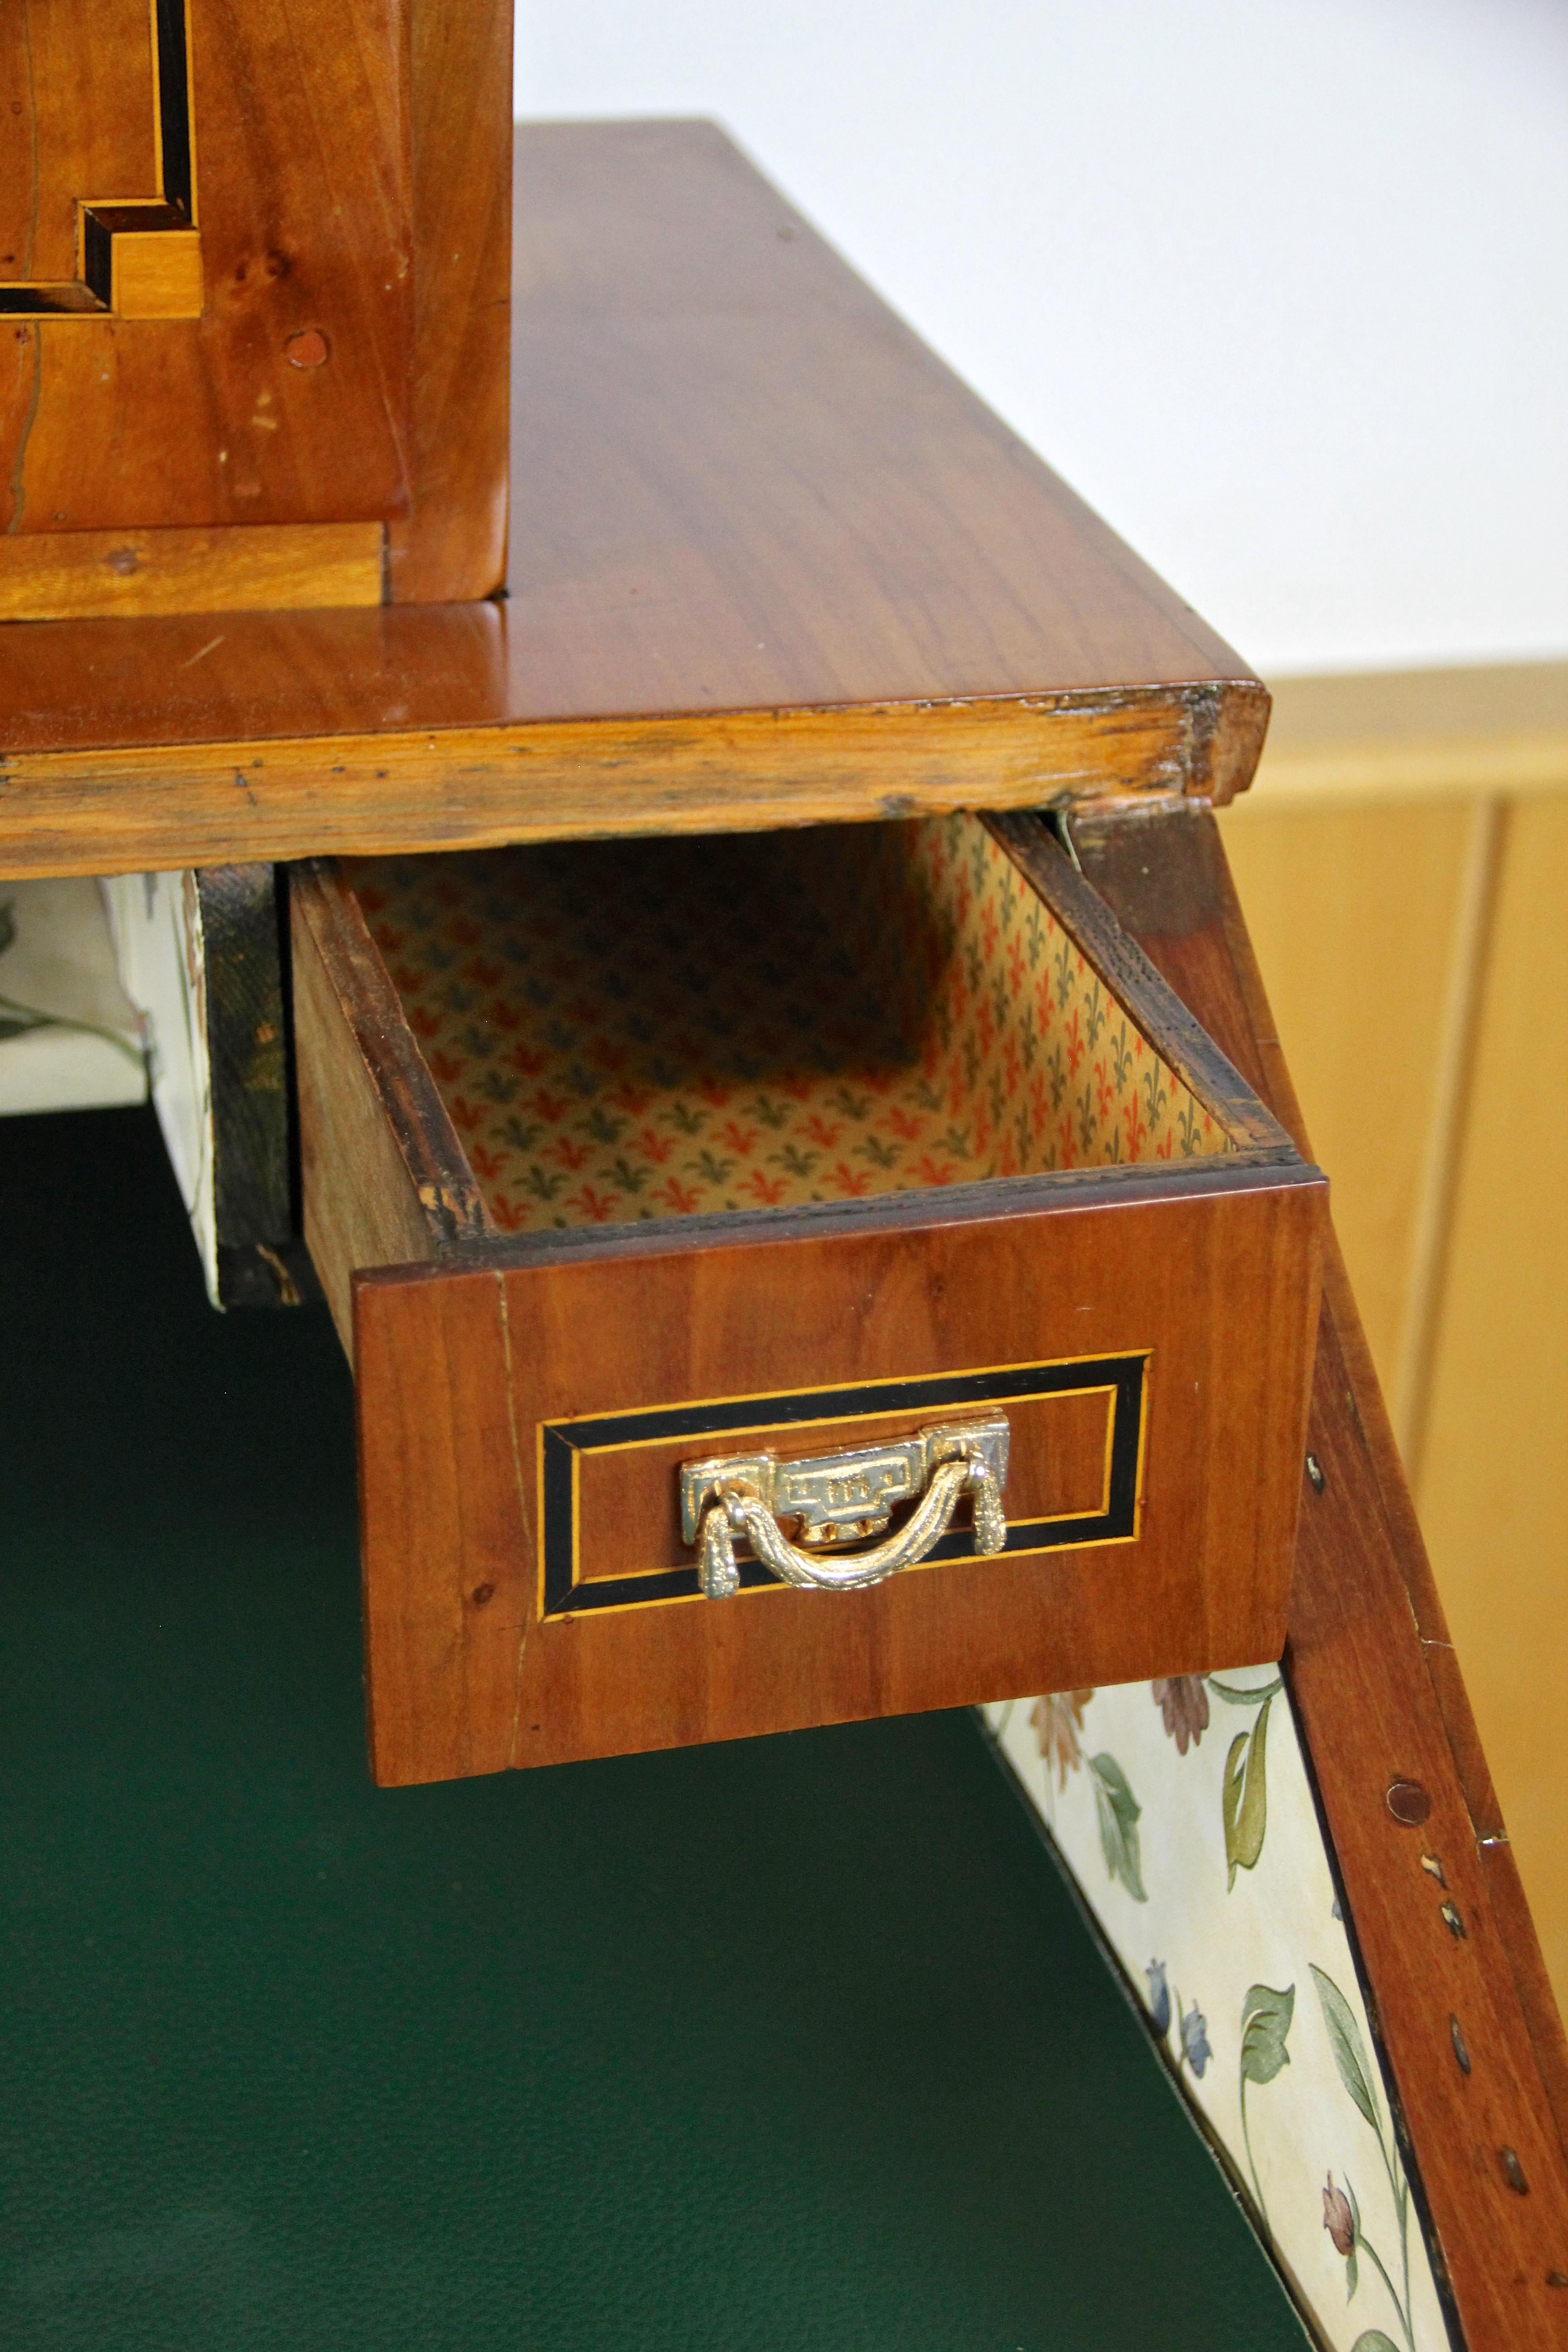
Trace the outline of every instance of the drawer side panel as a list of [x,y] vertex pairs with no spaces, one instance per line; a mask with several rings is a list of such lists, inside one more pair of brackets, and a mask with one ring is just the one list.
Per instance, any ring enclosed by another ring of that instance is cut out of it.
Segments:
[[350,1281],[354,1267],[369,1264],[414,1263],[434,1256],[435,1238],[410,1169],[385,1113],[382,1095],[352,1024],[328,931],[328,908],[310,878],[295,875],[290,890],[293,1013],[304,1230],[307,1244],[346,1352],[353,1354]]

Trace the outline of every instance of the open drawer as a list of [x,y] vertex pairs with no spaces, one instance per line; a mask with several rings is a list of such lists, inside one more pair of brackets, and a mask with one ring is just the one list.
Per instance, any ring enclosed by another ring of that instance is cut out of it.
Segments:
[[1045,819],[960,817],[765,835],[579,845],[305,866],[291,876],[294,1015],[306,1240],[355,1370],[372,1762],[382,1783],[407,1782],[1269,1659],[1281,1651],[1314,1335],[1322,1182],[1074,870]]

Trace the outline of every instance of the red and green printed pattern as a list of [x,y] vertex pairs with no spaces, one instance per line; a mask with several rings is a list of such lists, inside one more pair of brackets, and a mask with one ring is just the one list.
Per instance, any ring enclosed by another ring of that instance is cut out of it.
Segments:
[[505,1232],[827,1201],[1048,1169],[1210,1154],[1230,1140],[1144,1039],[981,824],[959,818],[756,836],[562,845],[478,854],[353,861],[348,869],[387,968],[499,1227]]

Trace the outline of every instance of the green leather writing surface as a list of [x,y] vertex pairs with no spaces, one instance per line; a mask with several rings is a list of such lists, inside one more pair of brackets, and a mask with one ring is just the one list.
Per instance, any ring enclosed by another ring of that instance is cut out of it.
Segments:
[[1302,2341],[1288,2305],[1008,1789],[965,1716],[913,1719],[438,1787],[376,1793],[363,1766],[350,1379],[323,1312],[212,1315],[150,1114],[134,1110],[0,1121],[4,1853],[0,1873],[0,2338],[11,2352],[1268,2352]]

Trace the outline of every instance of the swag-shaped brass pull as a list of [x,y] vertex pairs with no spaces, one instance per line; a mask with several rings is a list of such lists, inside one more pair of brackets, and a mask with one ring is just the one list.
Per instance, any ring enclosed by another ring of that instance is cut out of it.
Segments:
[[[933,1425],[911,1438],[802,1461],[779,1461],[770,1453],[720,1458],[681,1466],[682,1535],[698,1549],[700,1588],[708,1598],[729,1598],[740,1589],[735,1540],[744,1538],[758,1559],[787,1584],[833,1591],[861,1590],[925,1559],[950,1527],[961,1496],[972,1494],[977,1553],[1002,1552],[1007,1537],[1001,1496],[1008,1467],[1009,1427],[1004,1415],[980,1423]],[[801,1548],[805,1542],[834,1547],[881,1533],[897,1504],[918,1496],[918,1507],[900,1532],[865,1550],[835,1559]],[[779,1520],[799,1520],[800,1545],[785,1538]]]

